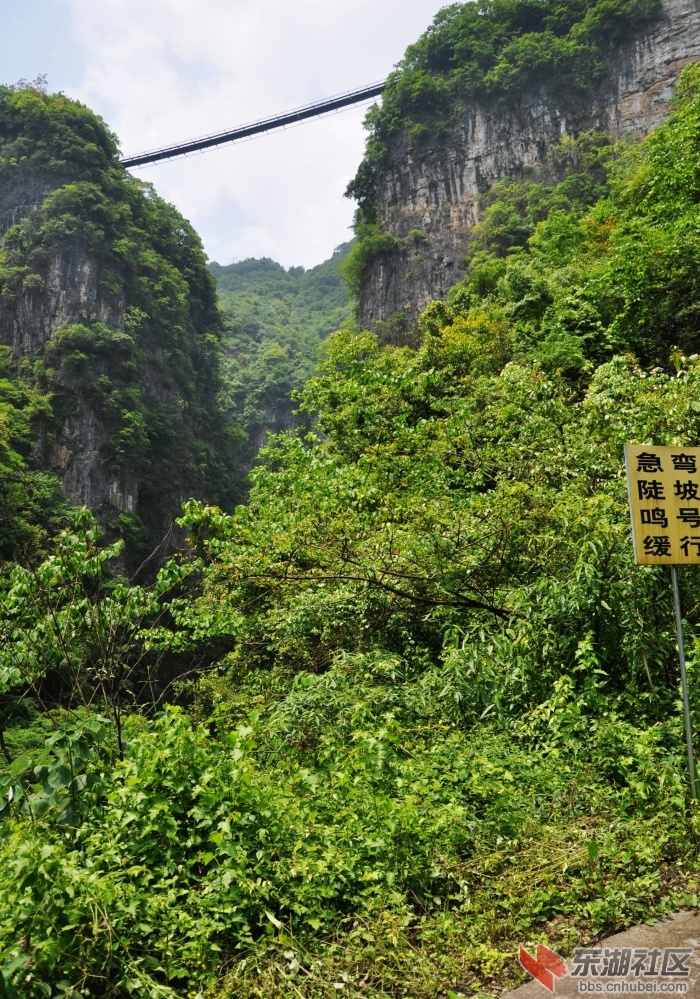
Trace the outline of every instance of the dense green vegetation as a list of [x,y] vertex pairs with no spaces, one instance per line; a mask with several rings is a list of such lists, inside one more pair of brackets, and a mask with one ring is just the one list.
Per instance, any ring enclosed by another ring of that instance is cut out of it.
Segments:
[[56,477],[38,466],[33,459],[33,424],[51,411],[48,398],[21,379],[6,377],[7,353],[6,349],[0,357],[3,363],[0,372],[0,564],[36,556],[46,548],[61,526],[66,526],[68,512]]
[[[662,568],[633,566],[622,458],[623,443],[696,444],[700,435],[700,341],[695,323],[700,191],[700,69],[683,77],[676,114],[647,141],[623,151],[592,135],[556,151],[547,175],[493,190],[464,281],[422,315],[419,347],[381,347],[373,335],[346,329],[335,335],[300,400],[316,429],[275,437],[264,451],[247,505],[230,514],[193,500],[183,512],[192,547],[148,585],[129,584],[118,577],[119,544],[102,548],[86,513],[36,568],[15,567],[1,589],[0,691],[4,707],[3,819],[0,823],[0,965],[7,997],[95,996],[455,997],[517,980],[516,943],[545,940],[564,953],[584,939],[698,901],[698,815],[688,803],[669,580]],[[694,718],[699,719],[700,573],[689,567],[683,574]]]
[[347,290],[338,277],[338,270],[347,256],[351,245],[345,244],[338,248],[329,260],[308,271],[301,267],[286,269],[269,259],[251,259],[225,266],[214,263],[209,267],[216,280],[224,321],[222,348],[222,400],[229,422],[239,438],[238,457],[246,471],[265,436],[265,432],[286,429],[293,423],[291,394],[302,388],[313,372],[321,343],[350,319],[351,309]]
[[[95,419],[106,476],[116,478],[126,471],[139,490],[138,508],[101,510],[103,521],[128,534],[136,547],[145,527],[149,540],[159,539],[183,494],[229,498],[229,448],[223,416],[211,402],[218,392],[218,356],[221,327],[214,286],[198,236],[174,208],[158,197],[151,187],[129,176],[118,162],[116,140],[98,117],[77,102],[33,88],[0,87],[0,182],[3,187],[2,209],[26,202],[35,209],[5,230],[0,249],[0,325],[4,341],[14,345],[14,374],[49,397],[52,404],[34,412],[43,422],[41,434],[47,450],[69,420]],[[67,305],[56,302],[56,273],[66,282]],[[55,313],[69,317],[45,344]]]

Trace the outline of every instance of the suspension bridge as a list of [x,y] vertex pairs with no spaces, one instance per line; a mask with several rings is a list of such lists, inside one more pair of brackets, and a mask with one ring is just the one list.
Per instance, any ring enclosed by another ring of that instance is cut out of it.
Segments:
[[382,94],[385,88],[385,82],[380,82],[372,85],[293,110],[280,115],[256,121],[227,131],[206,136],[183,143],[121,158],[121,163],[126,167],[134,167],[171,159],[255,136],[277,129],[288,127],[316,117],[362,103]]

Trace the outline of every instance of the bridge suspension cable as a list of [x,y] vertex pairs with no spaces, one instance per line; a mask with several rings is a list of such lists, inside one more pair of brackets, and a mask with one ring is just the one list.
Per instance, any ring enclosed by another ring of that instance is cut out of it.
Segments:
[[276,129],[293,125],[302,121],[364,102],[380,95],[384,90],[386,82],[380,82],[356,91],[350,92],[287,112],[281,115],[253,122],[228,131],[214,134],[180,144],[121,158],[121,163],[126,167],[133,167],[174,158],[257,135]]

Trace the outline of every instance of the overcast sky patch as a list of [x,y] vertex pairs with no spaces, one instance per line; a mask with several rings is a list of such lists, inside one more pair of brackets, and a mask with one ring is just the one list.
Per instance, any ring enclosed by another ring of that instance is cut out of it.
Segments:
[[[223,130],[382,80],[445,3],[429,0],[191,0],[26,0],[3,15],[0,61],[5,82],[48,72],[50,88],[80,99],[102,115],[118,136],[124,153],[135,153]],[[349,238],[354,206],[342,196],[362,157],[366,106],[231,146],[133,172],[149,181],[191,221],[202,236],[209,256],[223,264],[250,256],[269,256],[286,265],[313,266],[329,256],[335,246]]]

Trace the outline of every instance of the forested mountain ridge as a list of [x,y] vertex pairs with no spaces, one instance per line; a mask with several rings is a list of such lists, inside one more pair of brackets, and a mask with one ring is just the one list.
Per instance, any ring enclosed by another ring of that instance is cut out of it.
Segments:
[[[246,495],[246,474],[268,430],[276,431],[293,426],[291,394],[311,376],[321,341],[350,317],[348,294],[335,273],[350,247],[341,247],[331,260],[307,272],[262,261],[207,268],[199,239],[186,221],[148,186],[130,177],[117,162],[116,140],[94,114],[60,95],[47,95],[37,88],[21,91],[4,88],[0,128],[2,183],[0,190],[0,339],[5,345],[7,406],[12,396],[36,398],[24,415],[12,409],[11,459],[22,480],[7,497],[0,548],[7,555],[36,540],[67,511],[66,502],[90,506],[103,526],[130,538],[130,551],[138,559],[167,533],[182,501],[197,495],[229,503]],[[211,275],[219,281],[220,309]]]
[[[329,999],[432,999],[497,994],[522,980],[517,945],[543,942],[564,955],[614,930],[698,904],[700,819],[689,797],[670,585],[664,565],[634,566],[623,464],[624,443],[696,445],[700,435],[700,64],[685,69],[669,119],[636,144],[593,131],[552,143],[536,174],[495,183],[484,196],[458,280],[395,339],[348,326],[331,336],[298,401],[311,427],[276,435],[258,458],[247,503],[229,511],[193,499],[182,513],[190,544],[149,582],[123,578],[121,543],[105,544],[87,510],[54,540],[42,535],[45,556],[1,567],[0,584],[0,997],[10,999],[147,996],[151,999]],[[700,569],[682,571],[693,725],[700,721]],[[51,399],[9,384],[4,416],[19,448],[28,426],[15,417],[22,405],[41,411]],[[531,0],[493,0],[477,7],[487,31],[532,14]],[[557,0],[564,19],[602,6]],[[468,69],[475,54],[469,30],[458,58]],[[288,280],[267,262],[253,279]]]
[[337,273],[351,248],[349,243],[338,247],[330,259],[309,270],[299,267],[286,269],[269,259],[250,259],[224,266],[212,262],[208,267],[215,278],[223,314],[222,367],[222,403],[230,426],[238,433],[237,462],[240,471],[247,473],[258,450],[265,443],[266,433],[292,429],[295,425],[293,392],[302,389],[315,367],[321,345],[328,337],[351,319],[352,309],[347,289]]
[[57,476],[70,503],[88,505],[98,513],[102,524],[131,537],[133,549],[156,545],[168,530],[181,502],[193,495],[230,499],[231,448],[223,416],[212,401],[218,393],[218,355],[221,325],[213,281],[206,268],[201,243],[189,224],[148,185],[130,177],[119,163],[116,140],[99,118],[77,102],[33,88],[1,87],[0,100],[0,334],[8,376],[45,400],[33,413],[34,447],[20,459]]
[[367,153],[347,192],[358,201],[357,235],[349,276],[358,300],[360,325],[374,329],[379,322],[401,331],[414,326],[418,313],[432,300],[444,296],[460,275],[462,261],[480,213],[479,199],[499,179],[521,180],[525,171],[539,168],[554,143],[593,129],[612,137],[644,135],[664,118],[682,67],[700,57],[700,4],[695,0],[613,0],[561,5],[555,0],[529,4],[487,1],[483,4],[453,4],[441,11],[425,34],[410,49],[390,77],[381,104],[369,111]]

